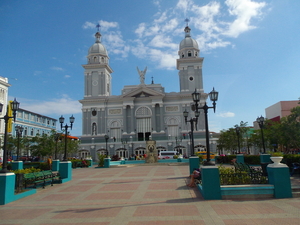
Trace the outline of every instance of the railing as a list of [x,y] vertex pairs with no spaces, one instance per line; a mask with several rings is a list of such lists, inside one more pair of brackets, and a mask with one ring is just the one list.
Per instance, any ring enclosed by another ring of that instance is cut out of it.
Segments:
[[221,185],[234,185],[253,184],[267,184],[269,179],[260,172],[255,172],[251,173],[240,171],[242,172],[238,172],[230,174],[220,174],[220,181]]

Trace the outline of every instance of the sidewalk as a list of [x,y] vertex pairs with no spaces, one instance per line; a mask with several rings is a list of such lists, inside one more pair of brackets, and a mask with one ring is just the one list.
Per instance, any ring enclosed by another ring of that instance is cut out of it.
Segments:
[[[263,200],[255,201],[241,201],[219,200],[204,201],[196,189],[185,187],[189,169],[187,165],[155,164],[156,165],[136,166],[129,165],[111,168],[82,168],[73,170],[73,178],[70,182],[48,186],[44,189],[39,188],[36,194],[19,200],[0,207],[0,224],[18,224],[33,225],[37,224],[46,225],[54,224],[115,225],[151,225],[156,224],[160,225],[221,224],[248,224],[286,224],[299,224],[300,218],[300,198]],[[299,174],[297,179],[295,174],[294,181],[300,181]]]

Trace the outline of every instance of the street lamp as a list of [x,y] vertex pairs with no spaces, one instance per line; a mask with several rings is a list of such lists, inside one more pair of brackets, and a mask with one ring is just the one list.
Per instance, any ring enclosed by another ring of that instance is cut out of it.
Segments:
[[259,126],[261,130],[261,135],[263,147],[263,153],[265,154],[266,152],[264,140],[264,135],[263,131],[264,125],[264,118],[262,115],[261,117],[257,117],[257,120],[256,120],[259,125]]
[[[24,129],[23,127],[18,125],[18,126],[15,127],[18,140],[17,147],[17,161],[19,161],[20,151],[20,137],[22,137],[22,133]],[[28,155],[27,156],[28,158]]]
[[[7,167],[7,137],[8,127],[9,119],[13,118],[15,122],[16,116],[16,112],[19,108],[19,105],[20,103],[16,101],[16,99],[8,104],[11,104],[11,108],[13,112],[13,116],[9,116],[9,107],[7,104],[7,109],[6,114],[4,117],[0,118],[0,119],[4,119],[5,123],[4,139],[3,150],[3,160],[2,169],[0,172],[1,173],[6,173],[8,172]],[[2,102],[1,104],[0,102],[0,112],[2,112],[3,106]]]
[[238,125],[235,129],[237,135],[238,141],[238,154],[240,154],[240,128]]
[[54,135],[54,139],[56,143],[55,154],[54,160],[55,159],[57,159],[58,143],[58,142],[61,136],[61,133],[57,133]]
[[[205,165],[211,165],[210,158],[210,152],[209,137],[208,122],[208,118],[207,113],[208,115],[208,109],[213,108],[215,113],[216,106],[216,102],[218,99],[218,91],[217,93],[213,87],[213,90],[208,94],[210,99],[213,103],[212,107],[207,106],[206,101],[204,105],[205,106],[199,107],[198,101],[199,103],[200,99],[200,93],[199,93],[195,90],[196,91],[192,93],[193,102],[195,103],[191,104],[192,109],[195,113],[195,118],[191,118],[189,122],[191,123],[191,135],[193,154],[194,152],[194,141],[193,134],[194,124],[197,131],[197,126],[198,118],[200,114],[199,110],[201,109],[204,111],[205,117],[205,121],[206,139],[207,159],[205,163]],[[187,122],[188,111],[187,113],[186,109],[184,113],[185,121]]]
[[68,131],[67,133],[68,128],[71,128],[72,129],[73,124],[75,120],[75,117],[74,119],[73,115],[69,118],[70,124],[70,125],[69,127],[66,123],[65,126],[63,126],[63,124],[65,119],[62,115],[59,119],[60,124],[61,122],[61,131],[64,128],[65,130],[65,149],[63,161],[67,161],[67,139]]
[[107,158],[109,154],[108,150],[107,145],[107,144],[109,137],[107,134],[103,137],[105,138],[106,146]]

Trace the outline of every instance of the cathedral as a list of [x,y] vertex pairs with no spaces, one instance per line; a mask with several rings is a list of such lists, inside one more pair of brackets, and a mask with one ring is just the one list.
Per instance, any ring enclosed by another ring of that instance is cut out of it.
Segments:
[[[187,25],[184,30],[184,37],[179,46],[177,63],[178,79],[181,89],[177,92],[166,93],[163,86],[155,83],[147,84],[144,81],[147,74],[147,68],[135,69],[140,77],[140,84],[124,86],[119,96],[112,95],[112,78],[113,70],[110,66],[108,53],[105,47],[101,42],[101,35],[99,31],[95,33],[95,43],[89,48],[87,58],[87,64],[82,65],[84,69],[84,95],[83,99],[79,101],[82,105],[82,134],[79,152],[79,157],[92,157],[94,161],[98,159],[97,154],[105,154],[110,156],[117,155],[120,157],[128,158],[134,155],[142,155],[145,153],[146,141],[151,139],[156,141],[156,147],[158,151],[177,151],[177,153],[188,157],[192,153],[190,136],[191,125],[185,122],[183,114],[185,110],[189,112],[189,117],[194,117],[191,107],[192,99],[192,94],[195,90],[200,93],[200,105],[204,104],[208,96],[203,89],[203,85],[202,66],[204,58],[200,56],[200,52],[197,41],[191,37],[191,28]],[[205,149],[205,131],[204,116],[201,112],[197,124],[197,130],[194,131],[195,151],[201,150]],[[214,152],[215,147],[211,147],[211,151]]]

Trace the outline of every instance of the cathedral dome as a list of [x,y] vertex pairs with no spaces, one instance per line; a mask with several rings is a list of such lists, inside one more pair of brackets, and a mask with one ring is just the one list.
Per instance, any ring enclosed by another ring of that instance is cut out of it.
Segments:
[[102,44],[100,40],[101,36],[101,35],[98,31],[95,35],[96,39],[95,43],[90,47],[88,51],[88,55],[93,54],[99,54],[105,56],[109,55],[108,54],[106,49],[103,44]]
[[187,25],[184,30],[185,32],[185,37],[180,43],[179,50],[186,49],[186,48],[193,49],[197,49],[197,50],[199,49],[197,41],[195,39],[191,38],[190,34],[190,30],[191,30]]

